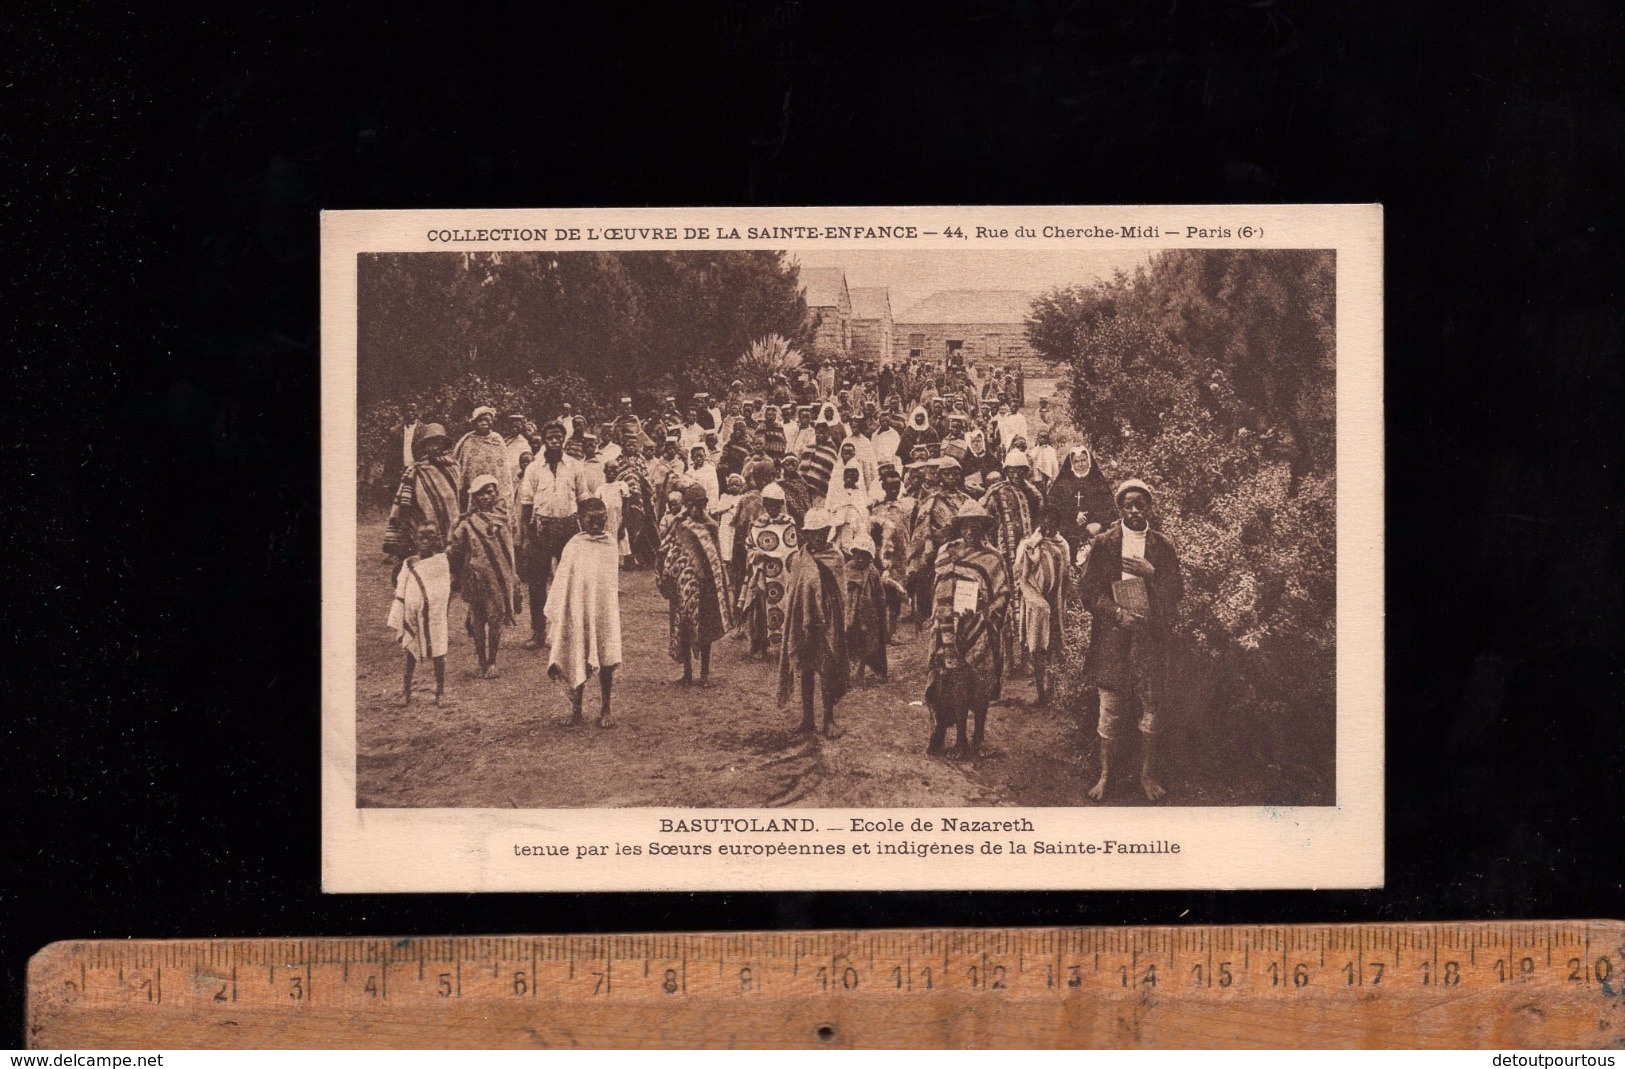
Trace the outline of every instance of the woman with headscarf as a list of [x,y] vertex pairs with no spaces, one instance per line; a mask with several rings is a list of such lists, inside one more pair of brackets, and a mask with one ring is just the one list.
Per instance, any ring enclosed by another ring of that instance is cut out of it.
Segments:
[[988,445],[987,438],[982,430],[972,426],[965,434],[966,456],[961,462],[967,476],[973,472],[981,474],[985,478],[988,473],[1000,470],[1000,465],[998,459]]
[[1073,550],[1076,563],[1081,564],[1090,539],[1110,525],[1116,519],[1116,507],[1111,486],[1086,446],[1078,446],[1070,451],[1061,464],[1059,473],[1045,496],[1050,507],[1060,510],[1058,520],[1059,532]]
[[869,538],[869,497],[863,486],[861,464],[855,459],[849,459],[839,470],[839,479],[833,480],[822,507],[830,513],[835,525],[831,540],[835,547],[843,553],[847,553],[858,538]]
[[509,460],[507,441],[495,430],[496,410],[488,406],[480,406],[474,410],[472,418],[473,428],[459,440],[452,452],[452,457],[461,472],[461,481],[458,489],[460,511],[468,511],[471,488],[482,476],[490,476],[497,481],[499,509],[504,512],[513,491],[513,475]]

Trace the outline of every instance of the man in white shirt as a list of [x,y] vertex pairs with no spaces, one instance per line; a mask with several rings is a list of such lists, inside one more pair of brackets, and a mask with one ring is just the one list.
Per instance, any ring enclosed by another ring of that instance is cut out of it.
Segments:
[[693,446],[689,453],[690,460],[687,481],[700,485],[705,490],[707,510],[715,504],[720,494],[717,470],[710,458],[704,445]]
[[583,464],[564,452],[564,427],[555,421],[543,428],[543,452],[526,469],[518,497],[521,510],[521,535],[527,548],[524,579],[529,589],[532,634],[523,647],[537,650],[543,645],[547,631],[543,614],[549,585],[559,557],[564,547],[579,529],[575,519],[579,500],[589,496]]
[[1017,436],[1030,441],[1028,422],[1025,416],[1018,411],[1013,411],[1010,402],[1004,402],[999,405],[999,413],[995,420],[998,426],[1000,440],[1007,449]]
[[877,464],[889,458],[897,458],[902,436],[892,422],[893,411],[889,410],[880,414],[878,420],[878,427],[871,436],[873,455]]
[[402,470],[409,468],[417,461],[413,449],[416,434],[420,424],[420,420],[418,407],[414,402],[406,405],[402,434],[401,446],[402,456]]
[[703,442],[704,427],[699,422],[697,409],[690,406],[685,415],[685,420],[681,428],[679,440],[679,450],[685,457],[690,455],[693,448]]

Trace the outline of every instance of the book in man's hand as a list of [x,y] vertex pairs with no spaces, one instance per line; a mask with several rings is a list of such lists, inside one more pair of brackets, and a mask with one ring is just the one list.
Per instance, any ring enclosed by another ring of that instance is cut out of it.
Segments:
[[1144,579],[1137,576],[1130,577],[1113,582],[1112,587],[1114,601],[1124,611],[1147,621],[1150,617],[1150,610],[1148,588]]

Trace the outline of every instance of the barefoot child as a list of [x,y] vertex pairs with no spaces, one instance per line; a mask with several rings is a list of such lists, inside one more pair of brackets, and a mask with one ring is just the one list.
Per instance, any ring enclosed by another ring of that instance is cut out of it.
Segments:
[[435,678],[435,704],[441,704],[444,688],[444,661],[449,637],[447,620],[451,593],[451,573],[438,527],[431,523],[422,523],[414,531],[416,554],[403,559],[387,623],[405,651],[402,704],[410,704],[415,670],[418,661],[432,658]]
[[601,697],[598,727],[611,728],[611,692],[614,672],[623,659],[618,595],[620,554],[618,544],[607,534],[607,508],[600,498],[584,498],[578,505],[579,532],[565,545],[546,605],[551,657],[548,676],[569,686],[572,713],[569,726],[583,724],[582,708],[586,681],[595,670],[599,675]]
[[498,480],[490,475],[479,475],[469,484],[469,510],[453,529],[447,554],[468,610],[466,628],[474,640],[478,661],[478,676],[493,679],[499,674],[496,664],[502,629],[513,624],[519,597],[519,585],[513,539]]

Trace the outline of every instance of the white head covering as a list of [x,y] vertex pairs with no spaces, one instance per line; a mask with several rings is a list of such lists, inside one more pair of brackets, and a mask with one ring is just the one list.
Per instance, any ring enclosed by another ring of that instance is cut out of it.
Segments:
[[822,508],[814,507],[807,511],[801,523],[801,528],[805,530],[826,530],[835,526],[836,522],[831,513]]
[[781,502],[785,500],[785,494],[779,483],[773,482],[763,488],[761,495],[764,500],[776,500]]
[[1017,449],[1011,449],[1007,454],[1003,462],[1003,467],[1031,467],[1029,459],[1025,453]]
[[1144,493],[1150,503],[1154,505],[1155,501],[1155,496],[1149,486],[1139,479],[1131,478],[1122,481],[1117,487],[1114,494],[1114,501],[1120,502],[1125,493],[1131,490],[1138,490]]
[[475,408],[471,417],[471,421],[477,421],[482,414],[489,414],[494,421],[497,416],[497,412],[493,407],[487,406],[480,406]]
[[487,486],[496,487],[499,485],[497,479],[493,475],[485,474],[476,477],[469,486],[469,496],[471,497],[477,494]]
[[851,539],[847,547],[848,553],[860,551],[865,552],[872,558],[876,555],[874,542],[869,534],[863,533],[857,535]]

